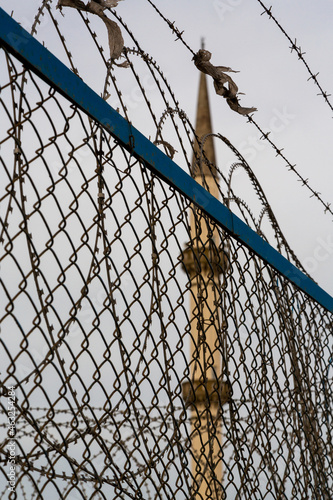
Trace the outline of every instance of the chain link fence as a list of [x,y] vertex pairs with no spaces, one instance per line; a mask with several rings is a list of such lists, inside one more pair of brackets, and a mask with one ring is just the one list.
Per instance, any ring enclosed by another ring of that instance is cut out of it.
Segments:
[[[159,178],[92,120],[1,48],[0,136],[1,170],[1,426],[0,485],[2,498],[127,499],[298,499],[331,499],[333,495],[332,454],[332,315],[221,228],[171,186]],[[9,464],[15,463],[15,487],[11,482],[14,473]]]

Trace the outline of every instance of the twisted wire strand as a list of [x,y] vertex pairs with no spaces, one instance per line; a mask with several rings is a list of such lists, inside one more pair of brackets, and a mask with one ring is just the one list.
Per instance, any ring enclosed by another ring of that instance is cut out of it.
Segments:
[[191,52],[194,57],[195,53],[191,47],[187,44],[183,37],[183,35],[184,31],[180,31],[175,25],[175,22],[172,22],[162,14],[162,13],[157,7],[155,3],[151,0],[147,0],[149,4],[153,7],[158,14],[166,23],[172,31],[173,33],[177,35],[176,41],[177,40],[181,40],[181,41],[186,48]]
[[[274,150],[277,156],[281,158],[286,164],[287,169],[295,174],[302,186],[306,187],[311,192],[310,198],[315,198],[324,208],[324,213],[329,213],[333,216],[333,212],[330,202],[325,202],[321,196],[321,193],[313,188],[309,183],[309,179],[302,176],[296,168],[296,164],[292,164],[282,152],[284,148],[279,148],[269,137],[270,132],[264,132],[258,123],[254,120],[253,115],[247,115],[248,122],[254,125],[262,134],[260,139],[267,141]],[[194,50],[186,43],[182,36],[183,32],[180,32],[178,28],[175,28],[174,24],[169,21],[156,6],[152,0],[147,0],[150,5],[154,8],[159,15],[166,23],[172,31],[177,33],[177,37],[192,54],[195,54]],[[316,75],[315,75],[309,70],[312,79],[317,83]],[[300,54],[302,54],[294,43],[292,48]],[[328,95],[324,92],[322,93],[331,108],[331,106],[328,100]],[[270,13],[270,9],[265,8],[265,12]],[[260,0],[258,0],[264,8],[265,7]],[[303,55],[301,60],[304,60]]]
[[[16,390],[17,494],[25,498],[71,497],[155,500],[203,496],[212,500],[229,498],[275,498],[331,498],[333,489],[332,440],[329,415],[333,401],[330,381],[332,354],[332,316],[239,242],[229,236],[199,210],[152,173],[91,120],[1,49],[0,102],[4,123],[0,131],[1,172],[5,180],[1,187],[1,292],[4,299],[0,317],[2,361],[0,385],[0,429],[6,429],[8,384]],[[291,255],[260,186],[244,159],[225,137],[216,135],[238,159],[226,177],[220,172],[224,203],[236,203],[244,219],[264,235],[263,216],[267,213],[279,249]],[[154,134],[168,140],[167,122],[183,127],[177,136],[185,168],[190,169],[189,157],[194,148],[191,125],[172,92],[165,96],[163,73],[134,40],[136,47],[125,51],[133,80],[140,80],[140,57],[152,70],[162,97],[158,110],[145,98]],[[76,15],[97,53],[105,72],[101,96],[115,93],[128,119],[116,72],[122,71],[108,62],[87,17]],[[233,174],[237,167],[246,171],[262,209],[257,216],[234,189]],[[74,70],[76,64],[48,1],[43,3],[43,12],[49,14],[59,38],[59,45]],[[195,158],[201,176],[206,168],[215,173],[205,154],[206,136],[197,139],[199,148]],[[8,436],[0,448],[0,478],[5,482]],[[191,446],[199,438],[200,446]]]
[[304,57],[305,52],[302,52],[301,46],[297,46],[297,39],[293,40],[288,34],[280,23],[272,13],[272,5],[268,8],[261,0],[257,0],[262,7],[264,8],[264,12],[261,14],[267,14],[269,18],[274,21],[274,22],[290,43],[291,52],[295,51],[298,57],[298,60],[302,61],[307,70],[310,75],[308,81],[312,80],[321,92],[316,95],[321,95],[324,99],[326,103],[329,107],[332,112],[333,110],[333,106],[329,99],[331,95],[324,91],[317,78],[320,73],[314,73],[311,69],[309,65]]

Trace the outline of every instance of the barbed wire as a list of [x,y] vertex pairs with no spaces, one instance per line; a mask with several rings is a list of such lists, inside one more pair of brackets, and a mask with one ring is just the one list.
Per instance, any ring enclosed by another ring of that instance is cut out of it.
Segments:
[[325,202],[320,195],[321,193],[315,190],[309,183],[309,179],[302,176],[296,168],[296,164],[292,164],[288,159],[282,152],[285,148],[278,148],[274,142],[269,138],[270,131],[264,132],[263,130],[253,117],[253,115],[248,116],[248,122],[253,124],[262,135],[261,135],[260,139],[264,139],[269,143],[276,153],[276,156],[280,157],[286,164],[288,170],[293,172],[297,177],[302,186],[305,186],[311,193],[310,198],[315,198],[323,205],[324,209],[324,213],[328,212],[333,216],[333,212],[331,208],[331,203]]
[[[302,186],[307,188],[311,193],[310,198],[315,198],[324,208],[324,214],[328,212],[333,216],[333,211],[330,202],[325,202],[321,196],[321,193],[310,186],[309,179],[301,175],[297,169],[295,164],[291,163],[282,152],[284,148],[278,147],[269,137],[270,131],[265,133],[255,119],[253,114],[247,116],[248,122],[254,125],[261,134],[260,139],[267,141],[274,150],[277,156],[281,158],[286,164],[287,169],[295,174]],[[184,32],[175,27],[173,23],[165,17],[152,0],[147,0],[149,3],[166,23],[172,31],[177,34],[177,40],[179,39],[192,54],[196,52],[187,44],[182,36]],[[313,75],[309,68],[311,76],[315,83],[317,83],[316,75]],[[327,98],[327,94],[323,92],[325,99],[329,104],[331,106]],[[295,44],[293,44],[293,50],[299,51]],[[270,10],[266,8],[268,15]],[[260,0],[261,5],[265,7]],[[306,65],[304,58],[302,58],[302,59]]]
[[[115,10],[113,13],[115,17],[126,30],[138,47],[134,49],[125,48],[125,55],[130,54],[134,54],[140,56],[145,62],[150,70],[154,68],[168,89],[172,97],[175,108],[171,108],[165,97],[165,93],[162,91],[163,98],[167,107],[162,115],[162,123],[168,115],[172,118],[176,113],[181,119],[186,131],[187,137],[192,146],[192,153],[196,158],[195,165],[199,166],[201,174],[201,182],[209,192],[211,188],[207,183],[204,173],[203,163],[209,169],[210,173],[217,172],[220,178],[213,176],[213,178],[223,202],[228,205],[230,198],[236,203],[244,220],[250,225],[246,217],[246,210],[242,210],[246,206],[246,202],[238,197],[234,192],[231,181],[231,175],[228,179],[221,170],[215,163],[214,165],[207,159],[204,148],[206,140],[210,137],[214,137],[222,141],[233,153],[243,166],[249,177],[255,192],[263,207],[263,209],[269,216],[277,243],[277,247],[281,253],[285,249],[287,257],[292,259],[303,272],[307,273],[294,252],[291,248],[283,234],[264,193],[254,173],[244,158],[237,149],[228,139],[219,134],[207,134],[203,137],[197,137],[194,129],[187,116],[182,109],[179,108],[179,104],[164,74],[154,58],[143,51],[134,35],[128,26]],[[177,135],[188,166],[190,174],[193,175],[194,166],[190,164],[186,150],[179,134]],[[154,115],[155,126],[157,124],[156,137],[162,130],[160,121],[158,124]],[[165,142],[165,146],[169,155],[170,149],[174,152],[174,147]],[[227,196],[220,182],[223,181],[227,188]],[[133,63],[127,58],[131,68],[134,71]],[[194,145],[195,141],[199,146],[196,152]],[[178,133],[177,125],[173,119],[172,121]],[[260,230],[262,236],[264,236],[263,230]],[[150,110],[150,103],[144,96],[148,103]],[[137,82],[140,78],[136,75]],[[191,135],[196,140],[191,140]]]
[[294,41],[288,34],[280,23],[272,13],[272,5],[268,8],[261,0],[257,0],[262,7],[264,8],[264,12],[261,14],[267,14],[269,18],[274,21],[274,22],[290,43],[291,52],[295,51],[298,57],[298,60],[302,61],[307,70],[310,75],[308,81],[312,80],[321,92],[317,96],[321,95],[324,99],[326,103],[329,107],[332,112],[333,110],[333,106],[328,98],[332,95],[324,91],[319,82],[317,77],[320,73],[314,73],[309,66],[309,65],[304,57],[305,52],[302,52],[301,46],[297,46],[297,40],[295,37]]
[[[0,49],[0,103],[4,121],[0,131],[1,173],[1,244],[0,248],[2,305],[0,429],[6,429],[8,385],[16,390],[17,494],[25,498],[67,497],[150,500],[203,497],[211,500],[266,497],[268,488],[273,499],[323,498],[332,492],[332,440],[329,415],[333,401],[330,379],[332,315],[226,232],[135,158],[97,124],[29,70],[4,49]],[[210,134],[193,140],[193,129],[156,61],[143,51],[133,35],[135,48],[123,51],[130,68],[127,77],[138,83],[152,122],[153,138],[169,143],[168,119],[172,126],[183,165],[193,174],[192,153],[204,185],[204,171],[217,172],[204,153]],[[224,136],[214,136],[232,150],[237,160],[219,188],[226,203],[236,203],[244,217],[264,236],[263,218],[266,213],[281,252],[291,254],[258,181],[244,159]],[[117,78],[119,69],[107,60],[87,15],[77,16],[103,65],[102,98],[115,94],[126,118],[132,118]],[[260,203],[259,216],[234,192],[232,178],[236,168],[244,168]],[[67,57],[72,71],[77,65],[47,0],[37,15],[47,11],[60,41],[58,50]],[[145,90],[140,71],[147,66],[162,97],[157,114]],[[0,478],[6,482],[9,435],[0,446]]]
[[180,31],[175,25],[175,21],[171,22],[168,18],[166,18],[153,2],[151,0],[147,0],[149,4],[153,7],[158,14],[166,23],[172,31],[173,33],[177,35],[176,41],[181,39],[181,41],[186,48],[191,52],[193,56],[195,56],[195,52],[193,50],[186,42],[183,37],[183,35],[184,31]]

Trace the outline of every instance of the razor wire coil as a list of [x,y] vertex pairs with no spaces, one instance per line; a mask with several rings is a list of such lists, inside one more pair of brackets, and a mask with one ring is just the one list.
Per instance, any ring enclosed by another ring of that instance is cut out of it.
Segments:
[[[0,125],[1,187],[1,380],[2,430],[8,429],[8,393],[15,392],[15,437],[8,435],[0,450],[0,485],[4,496],[8,485],[8,447],[15,439],[17,476],[15,493],[9,491],[9,498],[45,498],[49,497],[173,499],[204,498],[327,499],[332,496],[332,441],[330,415],[332,407],[332,315],[215,224],[174,189],[152,173],[106,133],[104,129],[42,81],[2,48],[0,105],[3,118]],[[246,171],[260,201],[261,210],[256,218],[233,190],[232,181],[220,178],[220,188],[238,208],[263,235],[265,213],[282,252],[293,258],[260,187],[247,164],[234,150],[237,160]],[[152,120],[161,140],[169,141],[161,126],[165,117],[180,121],[177,146],[189,171],[193,146],[191,125],[165,93],[163,118]],[[118,97],[120,90],[111,75],[115,68],[107,68],[107,80]],[[135,75],[140,75],[132,52]],[[199,438],[201,447],[193,447]]]

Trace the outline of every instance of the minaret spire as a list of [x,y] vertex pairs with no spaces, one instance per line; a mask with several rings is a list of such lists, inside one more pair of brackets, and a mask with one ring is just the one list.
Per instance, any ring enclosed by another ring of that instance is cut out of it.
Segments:
[[[201,72],[200,75],[198,96],[197,103],[196,123],[195,132],[200,142],[201,142],[207,134],[213,134],[211,115],[207,82],[207,78],[206,74]],[[202,174],[212,176],[216,175],[213,167],[216,163],[215,151],[214,146],[213,137],[209,136],[205,141],[204,144],[205,155],[208,161],[213,165],[210,169],[203,158],[201,162],[202,171],[198,168],[198,164],[194,164],[194,175],[196,176]],[[200,151],[201,145],[195,140],[194,150],[196,158],[200,158]],[[202,40],[202,44],[204,44],[203,39]]]
[[[183,397],[186,405],[191,407],[191,412],[192,496],[193,500],[220,500],[222,496],[222,477],[223,473],[222,458],[221,408],[228,398],[228,387],[222,380],[222,341],[223,327],[222,323],[221,276],[229,264],[217,230],[211,222],[193,206],[190,212],[190,231],[191,239],[183,253],[183,264],[191,282],[190,307],[191,335],[190,358],[190,381],[183,383]],[[206,76],[203,72],[200,75],[195,134],[197,138],[194,142],[193,173],[195,180],[202,185],[215,197],[220,197],[213,137],[208,135],[213,133]]]

